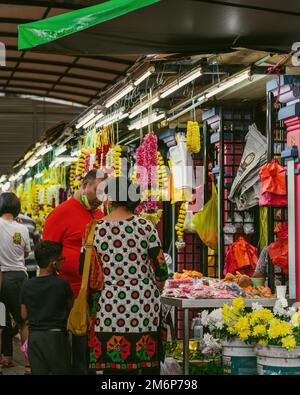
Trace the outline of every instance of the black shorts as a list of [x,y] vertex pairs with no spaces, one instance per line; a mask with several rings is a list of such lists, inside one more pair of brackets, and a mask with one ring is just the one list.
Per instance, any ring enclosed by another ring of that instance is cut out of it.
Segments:
[[3,276],[1,294],[2,292],[1,298],[7,310],[13,317],[14,321],[18,324],[22,324],[24,321],[21,316],[21,293],[24,282],[27,281],[28,277],[26,273],[22,271],[13,271],[9,272],[3,272],[2,274]]

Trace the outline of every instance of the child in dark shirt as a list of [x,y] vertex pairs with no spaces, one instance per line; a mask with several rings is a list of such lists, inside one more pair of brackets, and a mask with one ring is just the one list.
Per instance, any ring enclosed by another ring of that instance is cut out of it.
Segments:
[[35,246],[35,257],[40,270],[39,276],[32,278],[25,283],[22,291],[21,302],[22,304],[21,309],[23,319],[27,319],[29,323],[28,355],[33,375],[59,375],[70,374],[71,364],[71,354],[68,336],[66,328],[68,315],[73,302],[73,293],[67,281],[57,276],[62,260],[62,244],[45,240]]

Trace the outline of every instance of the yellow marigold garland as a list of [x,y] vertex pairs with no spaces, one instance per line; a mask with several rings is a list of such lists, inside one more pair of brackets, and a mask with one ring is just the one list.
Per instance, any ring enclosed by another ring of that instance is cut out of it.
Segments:
[[114,176],[116,177],[120,177],[121,173],[121,162],[122,148],[119,146],[116,145],[113,147],[114,151],[113,155],[114,159],[114,163],[113,165],[114,169]]
[[200,137],[200,130],[198,122],[188,121],[187,128],[187,134],[186,138],[187,150],[192,153],[199,153],[201,148]]
[[177,239],[176,244],[175,242],[177,248],[180,249],[185,247],[184,236],[184,223],[186,215],[186,202],[182,203],[179,210],[179,214],[176,226],[175,227],[175,228],[177,232]]

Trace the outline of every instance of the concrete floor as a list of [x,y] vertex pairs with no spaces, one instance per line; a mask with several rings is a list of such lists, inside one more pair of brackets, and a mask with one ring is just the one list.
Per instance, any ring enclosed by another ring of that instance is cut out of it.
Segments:
[[25,367],[24,355],[20,350],[20,341],[17,336],[14,339],[14,353],[13,358],[14,366],[10,368],[7,368],[3,369],[3,375],[24,375],[24,365]]

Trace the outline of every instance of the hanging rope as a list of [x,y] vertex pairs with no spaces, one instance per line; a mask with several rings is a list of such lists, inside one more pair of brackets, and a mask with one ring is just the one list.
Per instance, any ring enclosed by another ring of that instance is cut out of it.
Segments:
[[278,110],[280,106],[279,102],[281,90],[280,83],[280,77],[282,70],[283,65],[284,65],[295,52],[296,51],[292,51],[282,59],[276,64],[267,68],[267,73],[270,74],[275,72],[277,81],[277,95],[276,100],[274,104],[274,108],[277,110]]

